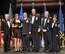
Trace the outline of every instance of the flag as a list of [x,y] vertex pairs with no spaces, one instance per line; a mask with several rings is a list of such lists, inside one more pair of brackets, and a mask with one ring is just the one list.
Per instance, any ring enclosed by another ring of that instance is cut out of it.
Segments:
[[47,12],[46,4],[44,2],[44,7],[43,14],[46,10]]
[[22,20],[23,18],[23,8],[21,3],[20,12],[19,19]]
[[[44,41],[42,36],[40,39],[40,48],[43,47]],[[45,12],[46,10],[47,12],[46,4],[44,3],[43,15]],[[44,17],[44,15],[41,16]]]
[[34,3],[32,3],[32,9],[34,9]]
[[10,3],[9,10],[9,19],[12,20],[13,16],[12,9],[12,5]]
[[60,4],[59,9],[59,21],[60,31],[63,36],[64,32],[64,26],[62,18],[63,18],[62,13],[62,9]]

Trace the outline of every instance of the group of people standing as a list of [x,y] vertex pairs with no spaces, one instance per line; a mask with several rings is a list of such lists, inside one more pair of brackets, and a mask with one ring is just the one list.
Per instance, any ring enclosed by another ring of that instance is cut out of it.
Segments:
[[32,9],[31,13],[32,11],[32,13],[29,18],[26,11],[25,13],[24,11],[23,15],[23,19],[21,20],[19,19],[19,15],[17,13],[15,14],[13,19],[12,20],[11,22],[9,19],[9,14],[5,14],[4,18],[5,18],[2,22],[2,28],[4,35],[4,52],[10,51],[10,44],[11,36],[14,36],[14,45],[15,51],[20,51],[22,48],[22,51],[26,51],[29,52],[30,50],[30,36],[32,38],[32,42],[33,48],[32,46],[32,51],[37,52],[39,52],[40,48],[40,38],[42,35],[43,32],[44,40],[44,50],[45,52],[49,52],[53,51],[54,52],[58,52],[60,50],[59,46],[60,46],[59,31],[58,23],[57,19],[57,15],[55,15],[51,18],[50,16],[49,18],[49,12],[47,11],[45,11],[44,15],[41,19],[39,14],[36,14],[36,9]]

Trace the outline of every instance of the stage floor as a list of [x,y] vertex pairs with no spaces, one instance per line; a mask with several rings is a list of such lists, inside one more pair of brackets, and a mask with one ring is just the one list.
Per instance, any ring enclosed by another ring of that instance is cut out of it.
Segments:
[[14,50],[12,50],[9,52],[5,53],[3,52],[3,48],[0,48],[0,54],[65,54],[65,49],[62,49],[60,52],[56,53],[52,53],[54,52],[47,53],[43,52],[43,49],[40,49],[40,52],[14,52]]

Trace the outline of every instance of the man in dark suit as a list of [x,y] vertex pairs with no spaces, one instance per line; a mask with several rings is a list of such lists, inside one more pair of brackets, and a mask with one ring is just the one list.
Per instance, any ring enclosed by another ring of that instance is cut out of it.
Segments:
[[4,52],[10,51],[10,44],[11,32],[11,25],[9,19],[9,14],[5,14],[4,18],[5,16],[5,20],[2,21],[3,30],[4,36]]
[[44,42],[45,50],[43,51],[50,52],[52,49],[52,41],[51,32],[51,28],[52,22],[50,21],[52,21],[50,17],[49,16],[49,12],[47,10],[44,14],[43,20],[41,21],[43,21],[42,24],[42,29],[44,36]]
[[34,45],[33,51],[38,52],[39,50],[39,35],[38,35],[40,31],[40,26],[41,22],[40,15],[38,14],[36,14],[36,9],[32,9],[32,15],[30,15],[31,23],[31,31],[33,42],[33,47]]
[[23,45],[23,51],[30,51],[30,42],[29,35],[29,31],[30,21],[28,17],[27,16],[27,12],[24,12],[24,16],[22,22],[23,24],[22,33]]

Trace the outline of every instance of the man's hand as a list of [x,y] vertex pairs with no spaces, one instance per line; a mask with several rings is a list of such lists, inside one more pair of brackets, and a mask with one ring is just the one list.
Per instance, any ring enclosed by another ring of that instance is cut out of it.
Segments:
[[45,29],[43,29],[43,32],[47,32],[47,30]]
[[28,33],[31,34],[31,32]]
[[39,32],[42,30],[39,28],[38,31]]
[[58,35],[55,36],[58,37]]
[[4,36],[4,33],[2,33],[2,36]]

